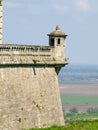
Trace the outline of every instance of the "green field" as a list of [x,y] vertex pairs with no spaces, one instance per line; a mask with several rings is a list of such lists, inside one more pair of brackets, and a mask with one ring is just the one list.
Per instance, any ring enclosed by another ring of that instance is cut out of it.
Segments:
[[[56,126],[54,126],[50,128],[44,128],[36,129],[38,128],[30,129],[27,130],[98,130],[98,121],[97,120],[95,121],[78,121],[69,123],[64,126],[60,127]],[[24,130],[26,130],[25,128]]]
[[64,117],[67,121],[71,121],[82,120],[91,120],[98,119],[98,113],[93,113],[89,114],[85,113],[84,114],[74,113],[68,113],[64,115]]
[[61,99],[63,105],[66,104],[74,104],[83,105],[87,104],[90,105],[94,105],[98,104],[98,96],[80,96],[76,95],[78,96],[74,95],[76,96],[68,95],[63,95],[62,94]]

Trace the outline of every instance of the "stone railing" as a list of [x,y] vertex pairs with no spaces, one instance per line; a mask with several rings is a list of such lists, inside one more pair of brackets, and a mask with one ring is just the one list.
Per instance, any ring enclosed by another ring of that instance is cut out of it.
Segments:
[[5,63],[28,63],[37,62],[41,62],[52,61],[53,59],[53,49],[55,48],[48,46],[37,46],[27,45],[23,45],[7,44],[2,44],[4,45],[0,45],[0,64]]
[[4,45],[0,45],[0,55],[8,55],[9,54],[14,55],[12,54],[17,55],[30,55],[31,54],[33,56],[47,56],[51,57],[52,56],[53,48],[54,47],[46,46],[39,46],[25,45],[16,45],[12,44],[14,45],[10,44],[2,44]]
[[0,67],[1,65],[16,64],[18,65],[23,64],[27,64],[29,65],[33,64],[31,65],[35,64],[38,65],[36,64],[40,65],[38,64],[43,65],[43,64],[46,65],[59,65],[57,64],[63,65],[67,64],[67,61],[63,60],[61,59],[63,58],[57,59],[55,57],[55,48],[50,46],[37,46],[27,45],[23,45],[7,44],[1,44],[0,47]]
[[0,51],[35,51],[39,50],[44,51],[44,50],[49,52],[53,47],[47,46],[38,46],[28,45],[24,45],[10,44],[1,44],[0,47]]

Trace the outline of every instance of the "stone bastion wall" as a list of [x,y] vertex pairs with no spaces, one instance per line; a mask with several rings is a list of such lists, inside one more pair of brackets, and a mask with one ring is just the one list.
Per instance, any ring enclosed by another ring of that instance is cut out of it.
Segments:
[[54,125],[64,125],[64,121],[61,104],[60,96],[59,91],[58,80],[57,76],[59,71],[61,67],[68,63],[66,62],[68,61],[63,61],[63,62],[55,60],[53,54],[53,47],[34,46],[14,45],[8,45],[2,44],[4,45],[0,45],[0,130],[21,130],[24,128],[28,129],[37,127],[39,128],[44,127],[48,127]]
[[27,66],[18,67],[12,66],[3,66],[5,67],[0,67],[0,130],[22,130],[23,128],[30,129],[28,128],[43,127],[48,127],[54,125],[64,125],[64,122],[62,110],[59,92],[57,74],[54,67],[45,67]]

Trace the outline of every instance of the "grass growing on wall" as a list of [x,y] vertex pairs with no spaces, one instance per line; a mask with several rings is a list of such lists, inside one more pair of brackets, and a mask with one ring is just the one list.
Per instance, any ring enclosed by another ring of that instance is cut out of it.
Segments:
[[[78,121],[66,124],[66,125],[61,127],[55,126],[48,128],[41,128],[37,129],[39,128],[27,129],[30,130],[98,130],[98,120],[94,121]],[[25,128],[24,130],[26,130]]]

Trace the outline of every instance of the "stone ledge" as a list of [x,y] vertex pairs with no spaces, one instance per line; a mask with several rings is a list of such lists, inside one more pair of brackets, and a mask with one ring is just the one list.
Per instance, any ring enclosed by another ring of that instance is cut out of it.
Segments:
[[60,67],[64,66],[68,64],[68,62],[63,62],[57,61],[59,62],[35,62],[37,63],[31,62],[27,63],[23,62],[25,63],[15,62],[5,62],[1,63],[0,61],[0,66],[42,66],[46,67],[51,66],[60,66]]

